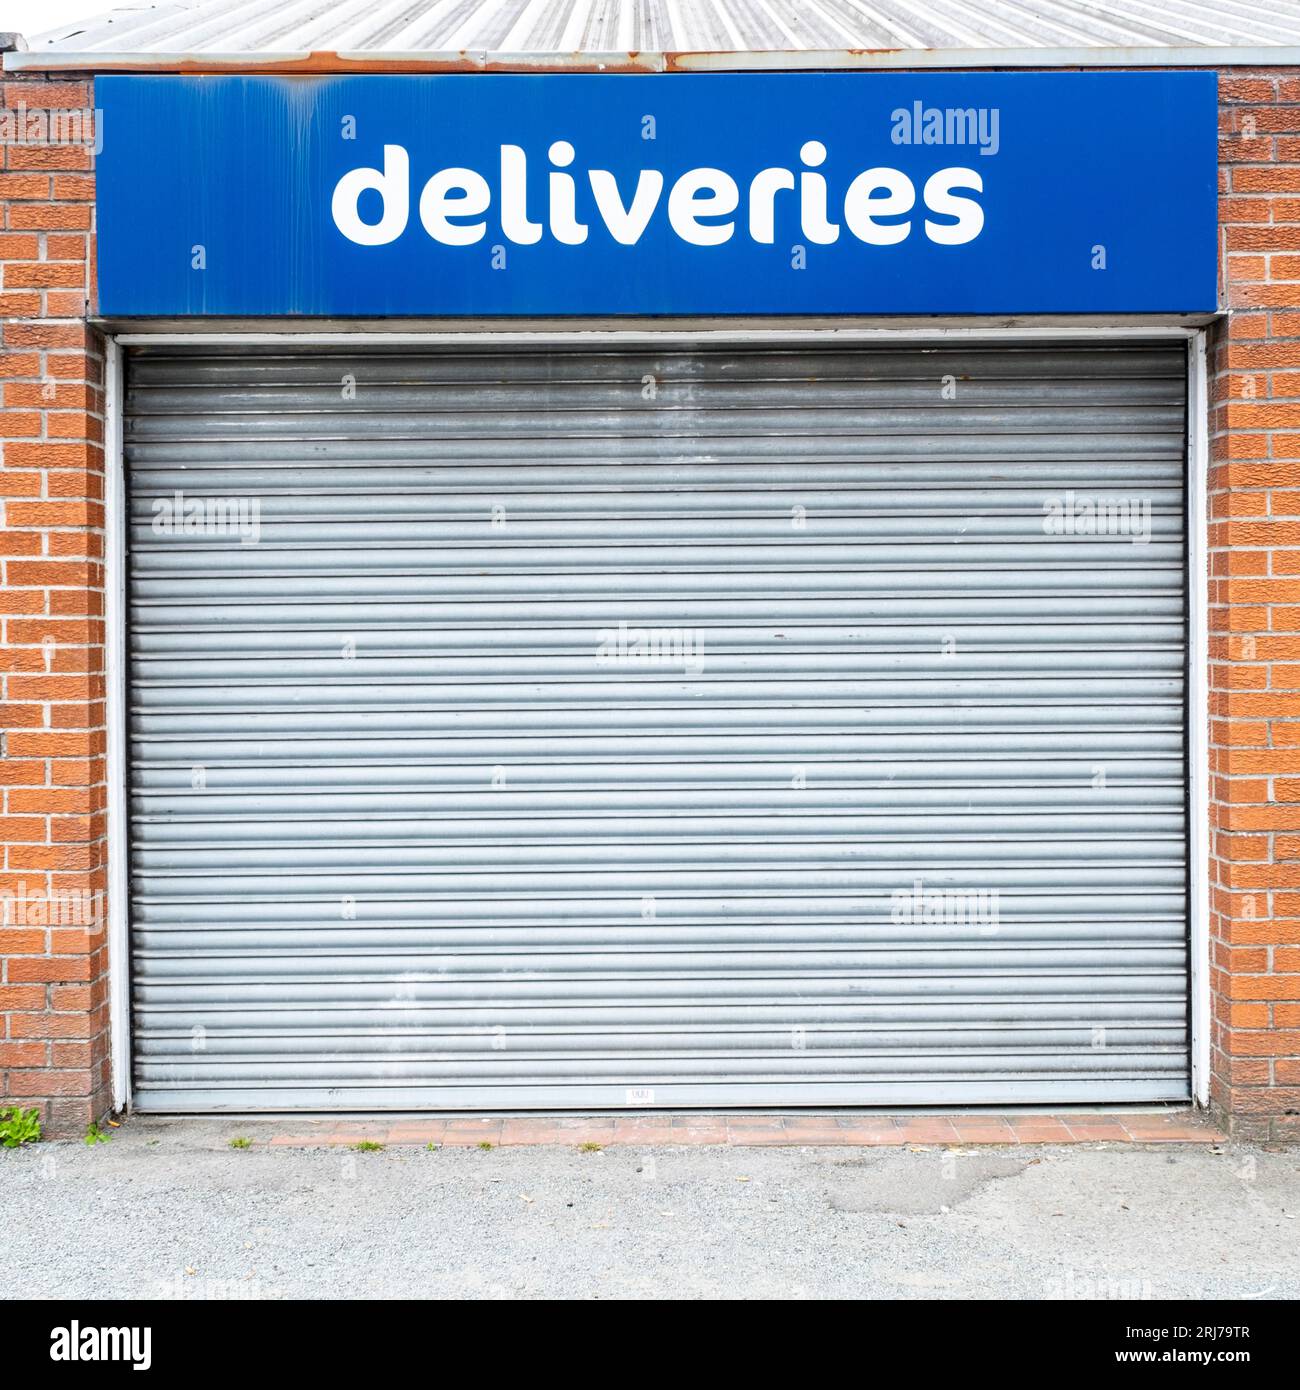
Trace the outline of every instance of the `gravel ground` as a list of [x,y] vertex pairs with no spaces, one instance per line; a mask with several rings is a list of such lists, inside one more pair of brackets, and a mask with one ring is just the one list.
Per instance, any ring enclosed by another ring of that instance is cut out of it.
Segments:
[[[1300,1149],[1268,1151],[1240,1146],[856,1149],[614,1148],[387,1149],[376,1153],[268,1148],[265,1141],[284,1126],[235,1121],[135,1119],[106,1144],[50,1143],[0,1153],[0,1214],[6,1249],[5,1292],[20,1297],[347,1298],[351,1297],[590,1298],[1300,1298]],[[252,1148],[233,1152],[227,1143],[234,1134],[253,1136]]]

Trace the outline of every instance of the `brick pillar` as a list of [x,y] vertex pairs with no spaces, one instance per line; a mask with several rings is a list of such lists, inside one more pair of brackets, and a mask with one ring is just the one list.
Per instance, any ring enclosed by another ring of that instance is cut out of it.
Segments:
[[1211,362],[1210,565],[1211,948],[1213,1101],[1238,1135],[1259,1138],[1300,1138],[1300,76],[1286,70],[1224,75],[1220,82],[1221,140],[1221,272],[1229,319],[1215,330]]
[[0,351],[0,493],[5,525],[0,535],[3,709],[0,721],[4,864],[0,879],[0,1098],[40,1107],[47,1135],[78,1133],[110,1107],[104,891],[106,887],[103,566],[103,348],[85,321],[92,289],[93,153],[79,145],[43,143],[29,121],[35,112],[84,110],[92,105],[89,84],[7,80],[2,91],[6,109],[28,109],[27,139],[0,147],[0,313],[3,317]]

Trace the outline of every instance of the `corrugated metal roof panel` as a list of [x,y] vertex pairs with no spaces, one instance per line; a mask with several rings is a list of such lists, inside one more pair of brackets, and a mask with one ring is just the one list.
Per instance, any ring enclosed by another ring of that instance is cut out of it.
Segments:
[[269,65],[324,70],[357,66],[590,67],[631,66],[654,69],[732,66],[958,66],[1295,62],[1300,51],[1300,0],[1271,0],[1266,10],[1251,0],[377,0],[295,0],[271,6],[264,0],[168,0],[161,4],[121,7],[29,38],[27,53],[6,55],[9,67],[180,67]]

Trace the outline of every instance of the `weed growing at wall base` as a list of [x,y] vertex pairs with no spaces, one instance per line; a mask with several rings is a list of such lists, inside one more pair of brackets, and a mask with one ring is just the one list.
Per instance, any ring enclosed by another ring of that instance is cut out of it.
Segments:
[[17,1106],[0,1109],[0,1147],[14,1148],[38,1141],[41,1137],[41,1123],[38,1109],[25,1110]]

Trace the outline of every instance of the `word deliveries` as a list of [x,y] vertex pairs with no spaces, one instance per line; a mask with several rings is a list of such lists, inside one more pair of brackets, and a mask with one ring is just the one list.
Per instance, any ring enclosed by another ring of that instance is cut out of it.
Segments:
[[[740,227],[755,243],[775,243],[779,198],[795,198],[802,239],[819,245],[838,241],[842,225],[861,242],[877,246],[897,245],[912,235],[918,194],[914,181],[897,167],[872,167],[857,173],[833,200],[827,177],[818,171],[829,155],[824,143],[810,139],[801,145],[799,171],[783,167],[761,168],[746,180],[745,213],[740,217],[741,183],[722,169],[700,166],[678,174],[666,193],[666,220],[672,234],[693,247],[717,246],[729,241]],[[528,205],[528,155],[521,145],[500,145],[495,214],[503,237],[516,244],[534,245],[546,234],[563,245],[585,244],[593,226],[579,217],[579,187],[587,185],[596,217],[615,243],[636,246],[664,201],[665,175],[658,169],[636,169],[623,180],[607,169],[590,168],[581,175],[565,172],[574,166],[577,153],[572,143],[561,139],[550,144],[545,222],[535,220]],[[359,246],[383,246],[402,236],[409,223],[412,192],[409,150],[400,144],[384,144],[382,168],[354,167],[338,180],[331,199],[332,220],[344,237]],[[465,166],[438,169],[424,182],[417,199],[419,221],[430,238],[446,246],[471,246],[486,237],[495,192],[485,174]],[[944,167],[926,177],[920,195],[924,236],[940,246],[964,245],[978,237],[984,225],[984,208],[968,194],[984,192],[981,174],[969,167]],[[363,197],[367,212],[380,209],[377,220],[362,215]]]

